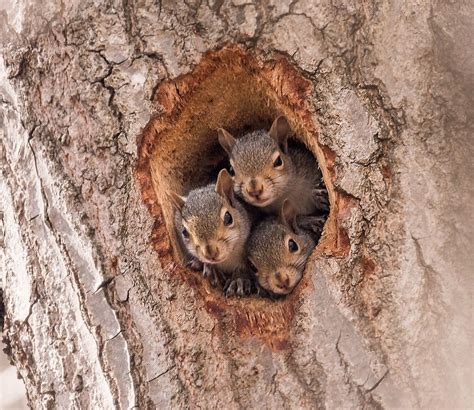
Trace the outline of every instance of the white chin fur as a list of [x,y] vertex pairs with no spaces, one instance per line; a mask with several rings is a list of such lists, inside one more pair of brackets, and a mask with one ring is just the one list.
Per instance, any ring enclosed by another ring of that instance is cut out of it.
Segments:
[[220,259],[216,261],[207,260],[209,259],[202,257],[204,256],[199,256],[199,259],[203,262],[207,264],[217,264],[221,263],[226,259]]
[[293,289],[291,289],[287,291],[283,291],[279,289],[276,291],[274,291],[272,292],[278,295],[286,295],[290,293]]
[[246,197],[248,202],[253,205],[259,207],[264,207],[270,204],[272,201],[271,199],[267,199],[263,201],[256,201],[252,198]]

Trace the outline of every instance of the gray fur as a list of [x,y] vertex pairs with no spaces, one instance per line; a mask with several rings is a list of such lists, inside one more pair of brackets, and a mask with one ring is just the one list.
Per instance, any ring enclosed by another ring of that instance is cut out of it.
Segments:
[[[184,205],[180,212],[176,212],[175,217],[175,224],[180,241],[191,255],[197,258],[199,257],[192,241],[187,241],[182,238],[183,220],[184,220],[192,232],[193,236],[204,242],[216,239],[218,229],[221,224],[221,208],[225,205],[234,210],[235,223],[239,224],[234,226],[237,231],[232,236],[233,252],[223,261],[214,265],[217,270],[223,274],[246,273],[246,253],[245,244],[250,232],[251,221],[247,212],[243,205],[238,200],[229,205],[225,199],[217,193],[215,184],[211,184],[204,187],[195,189],[190,192],[187,197]],[[239,278],[238,274],[235,278]]]
[[232,150],[231,158],[234,163],[234,168],[236,172],[243,172],[247,175],[255,175],[259,174],[270,159],[271,155],[278,149],[278,144],[273,139],[269,137],[267,132],[263,130],[259,130],[250,133],[237,140]]
[[200,239],[207,240],[213,237],[219,224],[220,218],[220,211],[223,205],[223,199],[216,193],[214,184],[211,184],[204,187],[192,190],[189,194],[183,207],[181,212],[182,218],[188,222],[198,220],[200,223],[194,223],[194,234]]
[[[250,237],[247,244],[248,254],[250,258],[258,270],[256,277],[259,284],[262,288],[274,292],[274,290],[269,283],[269,276],[272,275],[286,267],[293,267],[296,277],[291,282],[297,284],[303,272],[308,258],[315,246],[315,242],[309,234],[304,231],[297,229],[296,233],[291,231],[289,227],[281,223],[274,217],[269,217],[263,221],[255,228]],[[301,251],[298,255],[291,255],[291,261],[286,250],[287,244],[285,238],[289,233],[297,242]]]
[[[263,211],[270,214],[276,214],[280,210],[284,200],[288,198],[299,214],[308,215],[317,212],[328,212],[328,200],[321,173],[317,162],[311,153],[301,146],[289,145],[287,155],[281,151],[276,141],[264,130],[259,130],[250,133],[238,139],[232,149],[230,158],[236,175],[243,177],[253,178],[257,176],[263,176],[263,171],[268,164],[274,152],[279,151],[284,162],[287,178],[273,180],[265,179],[274,198],[273,202],[263,207]],[[235,186],[236,195],[248,201],[243,194],[244,184],[240,183]]]

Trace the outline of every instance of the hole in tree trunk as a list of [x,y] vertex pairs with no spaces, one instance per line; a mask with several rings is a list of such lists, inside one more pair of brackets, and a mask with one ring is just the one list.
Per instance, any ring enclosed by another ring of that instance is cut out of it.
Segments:
[[308,261],[306,271],[311,264],[311,260],[317,253],[332,256],[346,253],[349,246],[347,232],[339,225],[339,220],[352,204],[333,188],[332,182],[335,178],[334,155],[330,150],[318,143],[318,131],[314,121],[315,116],[310,104],[312,85],[282,57],[264,63],[237,46],[228,46],[220,50],[207,53],[191,73],[162,83],[158,86],[154,100],[161,113],[152,118],[145,128],[139,142],[137,176],[141,185],[142,197],[156,221],[152,233],[152,243],[159,255],[163,267],[173,274],[180,275],[189,285],[194,287],[202,298],[209,313],[220,318],[226,326],[231,325],[240,335],[256,335],[268,341],[274,348],[284,348],[298,298],[306,291],[310,291],[310,282],[305,272],[301,282],[289,296],[277,302],[257,297],[226,299],[219,291],[212,289],[201,275],[183,267],[184,254],[179,245],[173,222],[173,209],[167,195],[170,190],[183,194],[194,188],[209,183],[212,174],[216,174],[226,162],[226,157],[217,140],[217,128],[222,127],[237,135],[257,129],[269,128],[273,119],[282,114],[287,117],[297,138],[313,153],[320,165],[329,195],[331,210],[321,240]]

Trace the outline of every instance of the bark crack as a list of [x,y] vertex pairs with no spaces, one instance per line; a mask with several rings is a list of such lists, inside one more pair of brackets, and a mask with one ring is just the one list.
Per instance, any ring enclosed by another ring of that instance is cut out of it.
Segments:
[[425,316],[425,320],[431,316],[436,316],[430,320],[433,320],[441,315],[441,313],[446,307],[442,297],[442,293],[440,289],[440,285],[438,281],[440,275],[430,264],[426,262],[421,245],[418,238],[415,238],[411,233],[411,237],[415,246],[415,250],[417,262],[424,272],[422,288],[422,299],[427,306],[427,311],[431,313]]
[[339,345],[342,335],[342,329],[341,329],[337,340],[335,344],[335,348],[340,360],[340,363],[343,369],[345,382],[349,387],[350,390],[355,391],[360,402],[360,406],[368,406],[371,408],[382,408],[382,405],[376,401],[370,393],[378,387],[388,373],[388,369],[385,373],[373,386],[369,389],[364,388],[365,382],[361,385],[352,380],[350,376],[351,370],[350,372],[351,366],[341,349]]
[[388,374],[389,372],[388,368],[382,376],[381,376],[379,380],[375,382],[373,386],[365,391],[369,393],[375,390],[382,382]]
[[40,189],[43,202],[43,219],[45,223],[51,232],[54,232],[54,230],[48,213],[49,205],[46,193],[45,194],[44,182],[39,174],[38,169],[37,158],[36,153],[31,142],[33,138],[35,131],[40,127],[36,124],[34,124],[29,134],[27,142],[32,153],[34,161],[34,169],[40,185]]
[[174,363],[173,365],[169,367],[169,368],[155,376],[148,380],[146,381],[149,383],[150,383],[156,380],[169,372],[177,366]]

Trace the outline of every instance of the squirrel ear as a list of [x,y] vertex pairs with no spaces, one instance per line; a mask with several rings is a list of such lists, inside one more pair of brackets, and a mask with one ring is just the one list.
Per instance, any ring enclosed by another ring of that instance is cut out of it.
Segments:
[[295,234],[297,229],[296,215],[296,211],[289,200],[285,199],[284,201],[278,217],[278,221],[283,224],[290,228]]
[[236,141],[235,139],[229,132],[222,128],[217,129],[218,135],[218,140],[223,149],[224,149],[230,157],[231,153],[231,152],[234,145]]
[[233,189],[234,183],[230,174],[226,169],[222,169],[219,173],[216,184],[216,192],[225,199],[232,205],[234,201],[234,193]]
[[181,196],[177,194],[173,191],[168,192],[168,196],[174,208],[180,213],[186,201],[186,197]]
[[287,143],[288,137],[291,132],[291,128],[287,119],[285,116],[281,115],[275,119],[270,129],[269,134],[277,143],[282,151],[286,154],[288,149],[288,145]]

